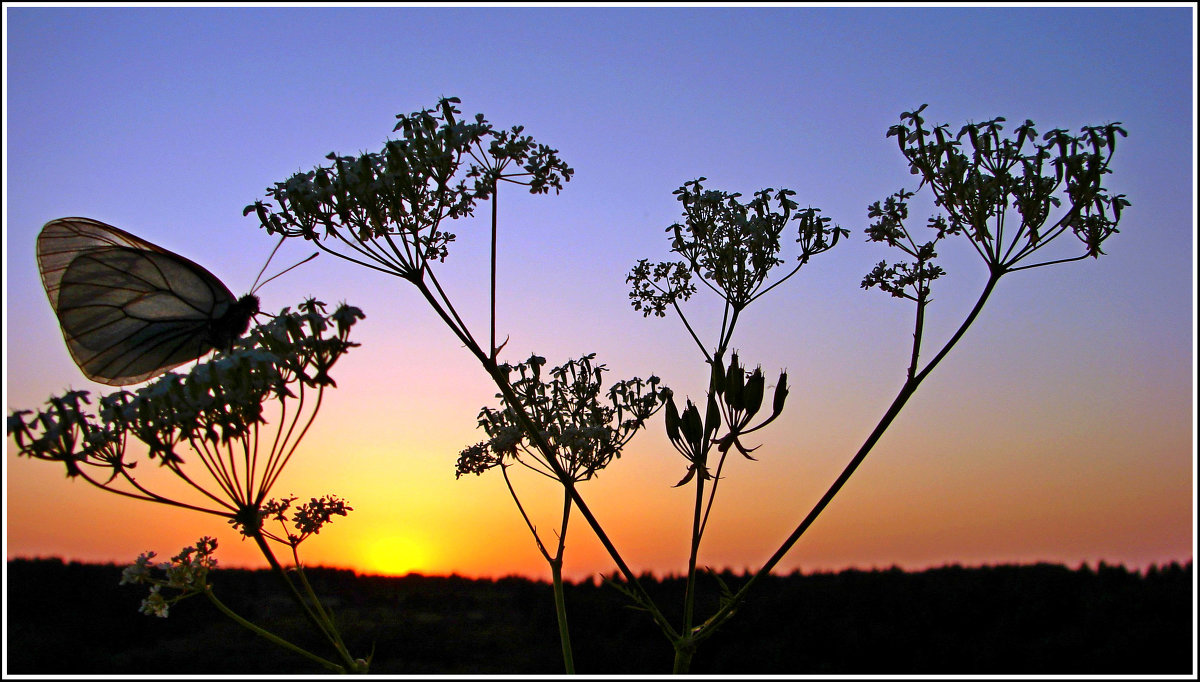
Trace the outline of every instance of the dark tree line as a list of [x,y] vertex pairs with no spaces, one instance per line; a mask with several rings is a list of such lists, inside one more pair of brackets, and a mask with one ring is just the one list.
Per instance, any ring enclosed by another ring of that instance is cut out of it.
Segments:
[[[1118,566],[1005,565],[970,568],[951,566],[910,573],[898,569],[772,576],[741,610],[718,643],[697,653],[692,673],[859,674],[1191,674],[1194,602],[1191,561],[1137,572]],[[225,618],[200,598],[179,603],[165,620],[137,613],[144,587],[118,584],[122,567],[41,560],[9,560],[6,589],[8,673],[21,674],[320,674],[309,662],[265,642]],[[308,576],[329,601],[352,649],[377,652],[371,668],[377,674],[556,674],[561,673],[551,585],[519,578],[476,580],[459,577],[386,577],[357,575],[350,571],[314,568]],[[645,640],[663,636],[650,621],[611,597],[612,586],[586,581],[565,586],[573,607],[571,624],[579,673],[637,674],[660,671],[671,664],[669,648],[644,646]],[[321,647],[268,571],[221,569],[210,580],[229,607],[303,646]],[[683,579],[641,577],[659,604],[682,604]],[[747,578],[726,571],[720,578],[733,590]],[[716,608],[716,602],[697,605],[702,611]]]

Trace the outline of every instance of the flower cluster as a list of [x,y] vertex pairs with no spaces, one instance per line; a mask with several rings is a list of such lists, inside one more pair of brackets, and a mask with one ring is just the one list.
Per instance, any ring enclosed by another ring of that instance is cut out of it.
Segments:
[[[543,373],[544,358],[533,354],[524,364],[500,366],[523,409],[536,426],[540,439],[550,446],[559,468],[575,481],[588,479],[620,455],[622,448],[671,395],[670,389],[661,386],[659,377],[635,378],[618,382],[607,390],[607,403],[601,401],[603,365],[593,364],[595,354],[589,354]],[[479,416],[479,427],[485,430],[490,440],[466,448],[460,454],[456,468],[456,477],[468,473],[478,474],[496,466],[504,466],[504,457],[510,457],[549,476],[554,476],[553,468],[543,462],[548,453],[539,453],[520,424],[512,406],[499,394],[501,409],[483,408]],[[514,371],[519,378],[510,380]]]
[[[317,534],[324,525],[332,521],[333,516],[345,516],[354,509],[334,495],[327,495],[319,498],[310,498],[310,501],[295,508],[291,518],[293,531],[288,528],[286,515],[297,498],[293,496],[269,500],[261,505],[258,510],[257,523],[261,526],[263,521],[270,519],[279,522],[284,529],[281,536],[262,529],[263,536],[294,548],[310,536]],[[241,519],[233,519],[229,522],[236,527],[244,526]]]
[[[151,560],[157,555],[152,551],[141,554],[134,563],[123,570],[120,584],[150,584],[150,593],[141,603],[140,612],[164,618],[168,616],[169,607],[183,599],[208,589],[207,574],[216,567],[217,562],[213,555],[217,546],[216,539],[205,536],[191,546],[184,548],[168,562],[151,565]],[[176,596],[169,598],[162,593],[163,587],[179,591]],[[164,573],[164,577],[156,577],[155,569]]]
[[[340,356],[356,345],[348,340],[350,329],[364,315],[355,307],[343,305],[326,315],[324,303],[309,299],[292,312],[288,308],[238,341],[230,351],[196,365],[187,375],[168,373],[136,391],[120,391],[101,397],[95,413],[84,407],[91,403],[87,391],[74,391],[48,399],[49,408],[36,413],[26,410],[11,412],[6,429],[19,448],[18,455],[64,463],[69,477],[81,477],[97,487],[130,497],[203,511],[236,520],[254,516],[317,413],[323,391],[334,383],[328,372]],[[171,493],[150,490],[135,474],[137,463],[127,445],[130,436],[146,445],[148,457],[171,471],[184,490]],[[179,499],[185,494],[194,499],[196,492],[215,505],[203,506]],[[260,433],[274,423],[276,431],[260,443]],[[196,474],[197,461],[208,482]]]
[[[495,194],[497,181],[504,180],[527,186],[532,194],[544,194],[570,180],[573,171],[558,158],[556,151],[522,134],[522,127],[498,131],[478,113],[472,122],[461,119],[457,98],[442,98],[434,108],[397,116],[400,139],[388,140],[380,152],[356,156],[326,155],[332,164],[297,174],[265,190],[274,203],[258,201],[244,208],[244,215],[253,212],[269,233],[315,241],[318,247],[351,261],[414,281],[423,277],[428,261],[444,261],[455,235],[443,228],[443,221],[472,215],[476,202]],[[337,252],[321,242],[331,238],[342,242],[350,250]],[[505,173],[510,164],[522,168],[516,173]]]
[[674,193],[683,205],[685,221],[666,228],[672,236],[672,251],[683,257],[684,262],[660,264],[652,267],[642,259],[626,279],[634,286],[630,296],[635,310],[662,316],[666,306],[688,298],[696,288],[689,282],[692,273],[738,311],[776,285],[766,286],[769,272],[784,262],[779,256],[783,231],[791,221],[797,223],[797,241],[801,246],[798,265],[776,284],[789,277],[812,257],[833,247],[848,231],[837,226],[829,227],[830,219],[819,215],[819,209],[809,208],[797,211],[798,204],[791,199],[795,191],[766,189],[756,192],[748,203],[739,202],[740,194],[706,189],[700,184],[707,179],[702,177],[686,183]]
[[[1122,209],[1130,204],[1122,194],[1113,195],[1103,186],[1118,136],[1127,135],[1118,123],[1084,127],[1074,136],[1059,128],[1039,137],[1030,119],[1015,129],[1013,137],[1001,137],[1003,118],[968,124],[953,136],[945,124],[928,129],[921,114],[926,104],[914,111],[901,114],[901,123],[890,127],[888,137],[895,136],[912,174],[920,176],[920,188],[928,185],[942,213],[929,218],[928,225],[936,234],[930,242],[917,243],[904,223],[908,216],[907,200],[914,194],[902,189],[883,201],[870,204],[867,215],[875,220],[866,231],[869,239],[902,249],[913,261],[889,266],[883,261],[862,281],[863,288],[877,287],[893,296],[918,300],[928,295],[928,284],[944,272],[932,264],[936,242],[948,236],[963,234],[996,276],[1013,271],[1102,255],[1101,244],[1117,231]],[[1082,256],[1019,264],[1069,230],[1085,245]],[[1057,220],[1051,220],[1053,208],[1064,208]]]

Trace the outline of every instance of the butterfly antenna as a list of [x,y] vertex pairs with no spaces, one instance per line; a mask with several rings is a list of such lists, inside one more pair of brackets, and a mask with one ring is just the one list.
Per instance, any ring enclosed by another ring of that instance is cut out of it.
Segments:
[[320,254],[317,251],[307,258],[293,265],[261,282],[259,281],[275,254],[284,242],[282,238],[273,250],[257,277],[250,293],[255,293],[269,282],[294,269],[316,258]]
[[271,281],[304,264],[314,259],[319,256],[319,252],[314,252],[313,254],[301,261],[272,276],[259,284],[250,292],[253,293],[264,286]]
[[251,288],[251,292],[257,291],[260,286],[259,281],[268,266],[280,247],[283,245],[285,237],[281,237],[280,242],[276,245],[260,270]]

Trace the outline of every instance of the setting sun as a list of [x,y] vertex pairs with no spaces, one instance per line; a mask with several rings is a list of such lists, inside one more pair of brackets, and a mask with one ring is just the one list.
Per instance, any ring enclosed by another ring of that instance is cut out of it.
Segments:
[[429,567],[430,552],[427,546],[409,537],[393,535],[388,535],[374,539],[364,546],[364,555],[360,563],[364,571],[386,575],[404,575],[409,573],[426,571]]

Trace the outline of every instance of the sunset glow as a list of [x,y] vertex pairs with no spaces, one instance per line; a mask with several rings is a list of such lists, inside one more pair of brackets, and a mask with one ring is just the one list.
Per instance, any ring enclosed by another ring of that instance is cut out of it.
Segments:
[[[103,395],[114,390],[87,382],[70,358],[35,267],[34,239],[48,219],[79,215],[104,220],[202,264],[238,293],[246,291],[276,242],[241,210],[290,174],[326,163],[325,154],[378,151],[400,114],[433,106],[440,96],[458,96],[466,118],[480,112],[499,128],[516,126],[558,151],[577,173],[561,192],[538,197],[507,186],[499,195],[498,341],[508,340],[499,360],[516,364],[536,352],[555,365],[594,351],[611,381],[655,373],[683,399],[703,400],[709,368],[678,317],[646,317],[630,308],[626,276],[639,259],[670,260],[668,226],[682,218],[673,191],[694,177],[746,197],[764,187],[795,189],[799,206],[817,206],[851,235],[749,309],[732,346],[772,378],[786,367],[791,388],[783,418],[751,436],[755,459],[730,457],[700,560],[712,568],[756,569],[811,509],[874,427],[904,380],[913,332],[913,306],[861,285],[867,271],[894,252],[864,239],[869,204],[917,183],[887,132],[902,113],[929,102],[926,118],[951,128],[1001,115],[1013,126],[1031,117],[1041,131],[1120,121],[1126,130],[1107,182],[1132,201],[1103,257],[1007,275],[972,328],[917,393],[862,466],[776,571],[1034,562],[1152,564],[1193,559],[1195,531],[1195,339],[1194,11],[1187,8],[188,8],[6,8],[5,395],[7,410],[37,409],[71,387]],[[354,507],[301,546],[302,562],[388,575],[550,576],[499,472],[454,477],[457,453],[487,437],[476,425],[480,408],[499,404],[487,374],[408,282],[324,255],[261,289],[262,309],[275,312],[311,296],[364,310],[319,415],[271,496],[336,494]],[[127,563],[148,549],[168,556],[203,535],[217,536],[221,566],[264,566],[259,551],[219,517],[118,497],[65,477],[62,465],[20,458],[10,437],[5,462],[6,556]],[[676,484],[687,471],[658,418],[580,492],[633,570],[676,575],[686,570],[693,490]],[[488,338],[489,202],[451,228],[458,236],[435,272],[477,338]],[[971,309],[988,271],[964,241],[938,251],[947,274],[929,310],[927,353],[940,348]],[[511,467],[521,503],[545,541],[553,541],[562,514],[562,489],[537,474]],[[572,581],[612,572],[614,563],[578,511],[570,519],[564,572]],[[702,287],[686,308],[706,340],[721,328],[719,301]],[[295,263],[316,249],[292,239],[273,262]],[[923,226],[932,203],[915,200],[912,224]],[[794,235],[784,242],[784,258],[797,258]]]
[[364,555],[361,561],[355,562],[355,566],[361,566],[364,571],[386,575],[404,575],[410,573],[428,572],[430,565],[428,549],[421,546],[409,538],[381,534],[381,536],[372,540],[364,547]]

